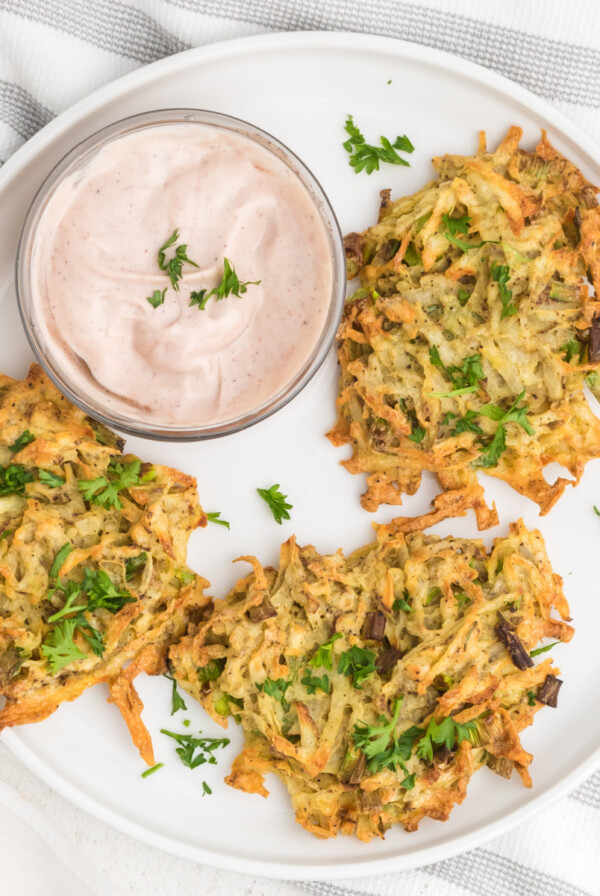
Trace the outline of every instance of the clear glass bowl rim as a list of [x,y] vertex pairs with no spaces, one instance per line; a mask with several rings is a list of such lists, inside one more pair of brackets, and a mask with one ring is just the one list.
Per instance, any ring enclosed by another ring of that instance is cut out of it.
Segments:
[[[288,147],[270,133],[243,119],[210,110],[187,108],[167,108],[127,116],[97,130],[67,151],[45,177],[34,196],[25,217],[16,254],[15,282],[18,308],[27,339],[37,360],[59,391],[93,419],[129,435],[164,441],[199,441],[234,434],[256,424],[279,411],[297,396],[321,367],[335,338],[345,301],[346,266],[343,239],[337,218],[325,191],[308,166]],[[332,265],[332,289],[327,318],[319,339],[307,361],[294,377],[281,391],[258,407],[237,418],[203,426],[177,427],[135,420],[127,415],[107,410],[88,396],[83,398],[58,370],[55,363],[42,346],[37,336],[31,292],[29,259],[37,225],[47,203],[61,180],[86,158],[111,141],[132,132],[153,126],[188,121],[223,128],[255,141],[278,157],[298,178],[311,197],[320,215],[329,239]]]

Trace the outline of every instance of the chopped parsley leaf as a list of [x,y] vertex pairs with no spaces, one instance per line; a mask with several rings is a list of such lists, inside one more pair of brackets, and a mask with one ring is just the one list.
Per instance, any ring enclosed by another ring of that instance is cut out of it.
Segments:
[[274,680],[268,677],[267,677],[262,684],[257,684],[257,688],[282,704],[284,711],[288,711],[290,706],[285,699],[285,694],[287,690],[292,682],[282,678]]
[[118,510],[122,509],[122,503],[118,496],[121,491],[140,484],[140,473],[141,461],[136,458],[133,462],[125,464],[112,460],[105,474],[92,480],[79,480],[78,486],[85,500],[91,503],[97,504],[107,509],[113,507]]
[[27,429],[15,440],[15,442],[9,446],[9,450],[13,453],[16,453],[20,451],[28,445],[35,440],[35,436]]
[[301,680],[301,684],[305,686],[309,694],[315,694],[318,688],[326,694],[329,694],[330,690],[330,683],[328,675],[325,673],[320,677],[312,675],[309,669],[305,669],[303,678]]
[[493,262],[490,269],[491,279],[498,284],[498,293],[502,303],[502,309],[500,319],[504,319],[517,313],[517,308],[513,302],[513,292],[506,286],[510,277],[510,268],[506,265],[500,265],[496,262]]
[[268,489],[257,488],[257,491],[260,496],[268,505],[276,522],[281,525],[283,519],[289,520],[290,516],[288,511],[293,508],[293,505],[286,503],[287,495],[283,495],[279,490],[279,484],[274,484]]
[[438,348],[434,345],[429,348],[430,363],[442,370],[455,388],[449,392],[429,393],[429,397],[434,397],[438,398],[451,397],[474,392],[479,388],[479,382],[485,377],[481,364],[481,355],[477,353],[464,359],[461,365],[446,367],[441,359]]
[[53,579],[57,578],[60,570],[66,558],[71,552],[73,550],[73,546],[67,541],[60,549],[55,556],[51,567],[49,573],[50,578]]
[[342,633],[336,633],[321,645],[318,648],[314,656],[309,660],[308,665],[314,668],[322,667],[330,671],[332,671],[333,666],[332,655],[333,646],[334,642],[342,637]]
[[172,287],[177,291],[179,290],[179,281],[182,277],[182,268],[184,263],[188,263],[197,268],[197,264],[187,257],[187,244],[177,246],[174,254],[168,262],[166,259],[166,250],[172,247],[179,240],[179,231],[177,228],[166,242],[162,245],[158,251],[158,265],[161,270],[167,272],[171,282]]
[[174,715],[179,710],[187,711],[187,707],[182,697],[177,688],[177,683],[175,678],[165,673],[163,676],[172,682],[172,706],[170,716]]
[[380,162],[385,162],[397,165],[410,166],[410,163],[401,157],[398,152],[410,153],[414,152],[414,146],[406,135],[397,137],[393,144],[385,137],[380,137],[380,146],[374,146],[366,143],[365,138],[358,127],[354,124],[353,117],[349,114],[344,127],[350,138],[343,143],[344,148],[350,156],[349,163],[354,169],[357,174],[364,170],[369,175],[374,171],[378,171]]
[[375,662],[376,654],[366,648],[359,647],[355,645],[342,653],[339,658],[337,671],[349,677],[352,676],[353,680],[353,686],[357,689],[361,689],[362,683],[376,672]]
[[447,230],[450,234],[454,236],[458,233],[466,235],[468,234],[471,220],[468,214],[462,216],[457,218],[453,218],[448,214],[442,214],[441,219]]
[[147,302],[155,309],[164,303],[167,287],[161,291],[158,289],[154,290],[153,295],[146,298]]
[[33,473],[25,469],[23,466],[12,464],[5,468],[0,465],[0,496],[5,496],[13,494],[20,495],[25,495],[25,485],[34,481],[34,477]]
[[527,420],[528,405],[517,406],[524,397],[527,391],[523,390],[517,397],[508,411],[494,404],[486,404],[479,408],[478,414],[498,422],[498,426],[491,441],[485,444],[480,456],[475,465],[487,468],[497,465],[499,458],[506,448],[506,433],[505,424],[512,422],[518,423],[530,436],[536,432]]
[[213,754],[216,749],[227,746],[230,742],[229,738],[196,737],[186,733],[181,734],[161,728],[161,733],[174,739],[177,743],[176,752],[184,765],[189,768],[193,769],[205,763],[216,764],[217,762]]
[[252,281],[240,282],[235,270],[232,262],[228,259],[224,257],[224,272],[220,283],[215,287],[210,290],[191,291],[189,306],[197,306],[200,310],[204,310],[209,299],[214,296],[216,301],[220,301],[230,295],[240,298],[247,290],[248,286],[253,285],[259,285],[262,281]]
[[65,479],[49,471],[40,469],[38,474],[40,482],[53,489],[65,484]]
[[456,744],[460,745],[465,739],[475,744],[477,737],[477,727],[475,721],[471,721],[464,723],[459,723],[450,717],[446,717],[439,724],[432,717],[417,746],[417,756],[422,759],[432,761],[434,745],[445,745],[450,751]]
[[125,560],[125,576],[126,580],[131,579],[139,569],[145,566],[148,556],[146,552],[142,552],[139,554]]
[[562,345],[559,350],[565,352],[564,361],[570,364],[572,360],[577,354],[577,363],[580,363],[582,351],[582,347],[578,340],[574,339]]
[[78,619],[65,619],[62,623],[56,624],[46,637],[40,649],[42,654],[47,658],[49,666],[54,676],[66,666],[77,660],[85,658],[85,654],[78,648],[73,639],[78,626]]

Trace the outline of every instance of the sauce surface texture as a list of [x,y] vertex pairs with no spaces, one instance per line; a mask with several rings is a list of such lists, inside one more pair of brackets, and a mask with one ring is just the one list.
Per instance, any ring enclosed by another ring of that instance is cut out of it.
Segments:
[[[333,272],[328,234],[313,199],[294,173],[270,151],[245,136],[192,122],[156,125],[113,139],[57,185],[39,221],[32,250],[32,289],[36,315],[60,365],[75,383],[84,382],[106,408],[167,426],[200,426],[235,419],[262,405],[284,389],[311,356],[324,327],[331,298]],[[232,262],[240,281],[262,281],[241,295],[208,300],[203,311],[190,304],[190,292],[214,288],[221,282],[225,257]],[[158,264],[158,250],[178,228],[180,236],[166,258],[180,245],[187,245],[187,254],[199,267],[184,264],[178,292]],[[163,304],[154,309],[146,298],[167,287]]]

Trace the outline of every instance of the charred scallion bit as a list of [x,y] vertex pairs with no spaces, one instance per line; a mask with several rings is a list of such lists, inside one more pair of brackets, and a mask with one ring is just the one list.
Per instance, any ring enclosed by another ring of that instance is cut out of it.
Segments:
[[534,665],[533,661],[522,642],[517,635],[512,625],[500,614],[498,614],[498,621],[494,630],[498,638],[505,646],[515,666],[522,671]]

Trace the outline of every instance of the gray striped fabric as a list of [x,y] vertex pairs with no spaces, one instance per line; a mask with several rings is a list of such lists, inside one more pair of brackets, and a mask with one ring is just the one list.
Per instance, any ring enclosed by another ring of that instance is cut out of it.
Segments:
[[[600,141],[600,4],[594,0],[505,0],[501,3],[490,0],[367,0],[111,0],[0,0],[0,164],[54,115],[96,87],[132,69],[183,49],[225,38],[269,30],[347,30],[394,36],[449,51],[502,73],[549,100]],[[599,772],[572,794],[544,811],[543,815],[483,848],[413,871],[387,877],[337,883],[307,882],[297,886],[318,896],[396,896],[461,896],[466,893],[487,896],[600,896],[600,776]],[[171,892],[178,892],[176,879]]]

